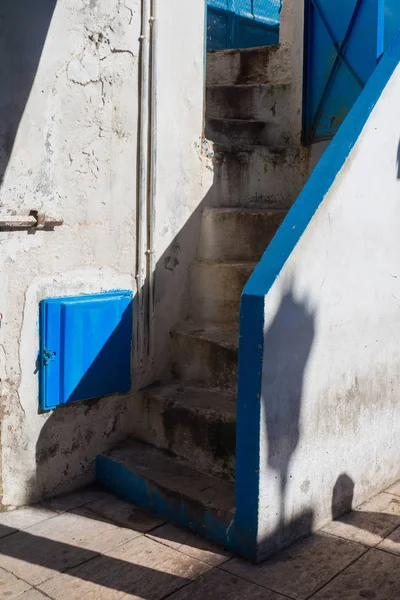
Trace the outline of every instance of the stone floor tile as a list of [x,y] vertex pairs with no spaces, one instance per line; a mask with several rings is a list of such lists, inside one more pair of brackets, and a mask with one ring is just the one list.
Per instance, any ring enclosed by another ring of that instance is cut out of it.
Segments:
[[355,543],[322,533],[320,533],[293,546],[287,550],[259,565],[252,565],[240,559],[234,559],[224,564],[220,568],[274,591],[290,597],[296,600],[303,600],[319,589],[333,577],[359,557],[366,551],[366,547]]
[[169,600],[271,600],[287,600],[287,598],[267,589],[218,569],[214,569],[173,594],[169,596]]
[[196,560],[144,536],[131,541],[110,552],[54,578],[40,585],[41,590],[55,600],[128,600],[132,599],[159,600],[206,572],[210,567],[204,563]]
[[[48,596],[46,596],[39,591],[32,588],[31,589],[25,592],[21,595],[15,598],[15,600],[49,600]],[[7,600],[11,600],[8,597]]]
[[4,570],[0,568],[0,599],[4,599],[11,600],[20,596],[22,593],[30,588],[29,584],[21,580],[16,577],[11,573]]
[[39,505],[35,505],[33,506],[0,513],[0,538],[4,537],[9,534],[19,530],[23,530],[51,518],[58,516],[56,512]]
[[84,508],[80,508],[70,512],[61,514],[52,519],[45,521],[26,530],[0,540],[0,566],[10,571],[33,585],[40,583],[66,569],[77,565],[130,540],[139,535],[135,531],[114,525]]
[[397,496],[386,493],[381,493],[352,512],[337,520],[330,523],[322,529],[323,531],[340,537],[370,546],[376,546],[398,526],[400,526],[400,500]]
[[381,543],[376,547],[382,550],[396,554],[400,556],[400,526],[386,537]]
[[336,577],[333,581],[312,597],[312,600],[397,600],[400,598],[400,558],[391,554],[375,549],[371,549],[367,553]]
[[151,532],[148,536],[153,539],[187,555],[213,566],[217,566],[228,560],[232,555],[227,551],[204,538],[196,535],[187,530],[178,528],[170,524],[166,524]]
[[99,483],[97,483],[87,486],[86,486],[68,494],[43,501],[43,505],[52,509],[60,513],[68,511],[82,506],[100,498],[104,498],[110,494],[110,491]]
[[130,502],[111,494],[106,497],[98,499],[86,505],[84,507],[124,527],[133,529],[138,532],[145,533],[164,523],[165,519],[149,512],[137,506]]
[[400,480],[398,481],[385,490],[385,492],[396,495],[400,496]]

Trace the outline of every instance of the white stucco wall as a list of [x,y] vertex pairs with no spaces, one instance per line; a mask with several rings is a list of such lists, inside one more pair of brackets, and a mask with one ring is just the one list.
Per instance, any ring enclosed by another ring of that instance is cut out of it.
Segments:
[[[43,415],[38,412],[38,389],[35,365],[38,349],[38,301],[44,297],[127,288],[135,291],[138,87],[138,62],[140,26],[140,2],[135,0],[42,0],[38,2],[6,3],[2,25],[0,73],[0,156],[4,176],[0,189],[0,214],[26,214],[34,208],[63,217],[65,225],[52,231],[24,232],[0,232],[0,359],[1,433],[3,504],[17,506],[82,484],[93,478],[92,462],[97,453],[130,432],[130,408],[135,396],[102,399],[71,405]],[[204,5],[196,0],[182,0],[172,3],[159,2],[158,115],[158,185],[155,246],[157,264],[156,295],[157,352],[152,372],[157,377],[168,368],[167,344],[169,330],[179,317],[187,266],[191,259],[196,242],[190,217],[206,196],[209,177],[201,151],[203,107]]]
[[400,414],[398,396],[400,369],[400,185],[398,163],[400,124],[398,116],[398,99],[400,95],[400,67],[398,67],[383,93],[345,164],[265,299],[264,353],[262,378],[259,531],[260,554],[272,541],[298,535],[301,529],[318,528],[348,506],[352,496],[354,507],[398,478],[400,474]]

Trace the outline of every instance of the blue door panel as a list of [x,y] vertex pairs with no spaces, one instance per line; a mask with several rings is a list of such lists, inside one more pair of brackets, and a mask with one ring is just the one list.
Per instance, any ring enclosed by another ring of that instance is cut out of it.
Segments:
[[277,44],[279,40],[279,22],[280,0],[208,0],[207,23],[207,50],[217,50],[233,48],[244,48]]
[[127,393],[131,386],[132,299],[132,293],[127,290],[107,293],[83,296],[45,299],[40,304],[40,342],[39,371],[40,377],[39,398],[42,409],[48,410],[63,404],[120,393]]
[[333,137],[355,102],[376,66],[379,55],[379,18],[382,0],[307,0],[306,27],[306,50],[307,54],[305,80],[304,126],[305,140],[310,143],[329,139]]
[[390,43],[400,27],[400,0],[385,0],[384,13],[384,27],[385,29],[383,38],[384,40],[384,48],[387,48]]

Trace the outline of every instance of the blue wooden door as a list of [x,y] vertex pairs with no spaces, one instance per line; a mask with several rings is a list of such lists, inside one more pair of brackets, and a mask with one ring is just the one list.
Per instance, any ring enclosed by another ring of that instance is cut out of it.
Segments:
[[307,0],[306,9],[306,57],[304,119],[304,136],[307,143],[331,139],[338,129],[355,102],[376,66],[379,57],[383,49],[383,18],[384,0]]
[[279,40],[279,17],[281,0],[207,0],[207,50],[216,50],[232,48],[245,48],[277,44]]
[[400,28],[400,0],[385,0],[384,13],[384,32],[383,39],[384,49],[386,49],[392,40],[394,36]]

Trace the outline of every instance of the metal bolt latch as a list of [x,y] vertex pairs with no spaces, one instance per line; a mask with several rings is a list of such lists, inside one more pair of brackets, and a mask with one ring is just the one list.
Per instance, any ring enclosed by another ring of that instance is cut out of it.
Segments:
[[34,210],[32,210],[29,215],[23,216],[0,216],[0,229],[10,230],[33,229],[51,229],[57,226],[63,225],[63,219],[52,217],[44,213]]
[[49,364],[55,360],[56,354],[56,353],[44,348],[43,353],[43,364],[44,366],[48,366]]

